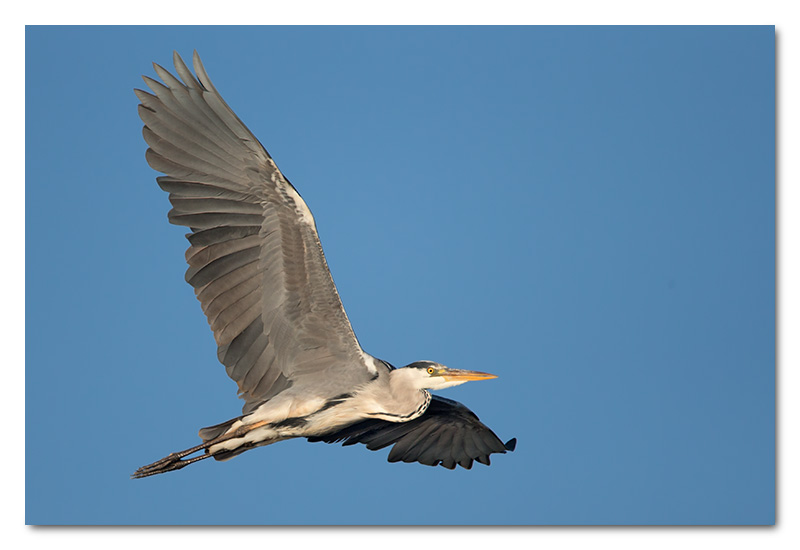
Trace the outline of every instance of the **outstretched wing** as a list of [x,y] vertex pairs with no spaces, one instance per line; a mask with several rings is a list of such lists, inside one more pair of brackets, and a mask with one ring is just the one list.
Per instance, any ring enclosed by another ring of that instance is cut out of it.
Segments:
[[196,78],[175,52],[174,65],[182,81],[154,63],[155,71],[164,83],[143,77],[155,95],[137,89],[140,116],[144,123],[143,134],[149,146],[145,156],[151,167],[167,175],[156,178],[161,188],[168,192],[173,207],[168,216],[171,223],[190,228],[186,279],[194,288],[218,344],[218,356],[246,402],[245,413],[291,385],[325,385],[327,391],[345,390],[372,377],[377,370],[372,357],[362,351],[344,310],[323,254],[313,216],[304,201],[278,168],[262,145],[226,104],[209,79],[196,51],[193,58]]
[[370,450],[378,450],[390,445],[394,445],[388,456],[388,462],[417,462],[433,466],[440,465],[451,470],[458,464],[467,469],[471,468],[474,460],[486,465],[490,464],[489,454],[513,451],[516,445],[516,438],[504,443],[470,410],[459,402],[433,395],[430,405],[423,415],[413,421],[398,423],[372,419],[363,421],[327,435],[307,438],[312,442],[336,443],[342,441],[344,446],[362,443]]

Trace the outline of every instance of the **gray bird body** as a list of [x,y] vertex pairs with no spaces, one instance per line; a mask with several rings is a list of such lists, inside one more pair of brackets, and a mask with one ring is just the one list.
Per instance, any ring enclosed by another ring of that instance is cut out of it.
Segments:
[[[313,216],[306,204],[263,147],[217,93],[195,51],[194,58],[195,78],[176,52],[173,62],[182,82],[158,65],[153,66],[164,84],[144,76],[154,94],[136,89],[145,140],[149,146],[146,157],[150,166],[166,175],[156,178],[172,204],[169,222],[190,228],[186,280],[193,287],[215,337],[220,360],[245,401],[241,417],[199,431],[204,443],[138,469],[133,477],[143,477],[179,468],[212,455],[221,461],[251,448],[293,437],[305,437],[318,441],[334,441],[341,430],[365,421],[391,424],[412,423],[424,415],[432,399],[428,390],[495,376],[473,371],[457,371],[432,362],[419,362],[399,370],[363,351],[347,317],[327,265]],[[505,445],[479,421],[476,425],[447,400],[437,402],[450,424],[484,435],[485,446],[465,454],[463,465],[513,448],[513,441]],[[200,450],[205,454],[188,459],[183,458]]]

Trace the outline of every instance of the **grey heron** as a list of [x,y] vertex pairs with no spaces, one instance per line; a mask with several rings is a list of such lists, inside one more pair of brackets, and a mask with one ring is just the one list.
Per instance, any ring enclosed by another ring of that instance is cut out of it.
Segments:
[[216,339],[218,358],[236,384],[244,404],[241,416],[198,431],[203,443],[139,468],[131,477],[141,478],[178,469],[209,457],[224,461],[252,448],[294,438],[326,442],[363,443],[370,451],[393,445],[387,460],[470,468],[475,460],[488,466],[491,454],[515,450],[516,439],[504,443],[464,405],[429,393],[473,380],[489,380],[497,376],[482,372],[449,368],[431,361],[418,361],[400,369],[363,351],[355,336],[326,263],[312,212],[258,140],[232,111],[213,86],[196,51],[193,56],[194,75],[175,51],[173,59],[178,78],[154,62],[155,71],[162,82],[143,76],[152,93],[136,89],[149,166],[165,175],[156,178],[172,204],[168,221],[190,228],[186,280],[194,289]]

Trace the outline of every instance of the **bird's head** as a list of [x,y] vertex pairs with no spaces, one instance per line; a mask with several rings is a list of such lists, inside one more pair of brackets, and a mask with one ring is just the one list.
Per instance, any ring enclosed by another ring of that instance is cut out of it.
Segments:
[[462,384],[469,381],[478,380],[487,380],[497,378],[495,375],[482,372],[449,368],[443,365],[429,361],[416,361],[399,370],[405,371],[419,389],[425,389],[438,390]]

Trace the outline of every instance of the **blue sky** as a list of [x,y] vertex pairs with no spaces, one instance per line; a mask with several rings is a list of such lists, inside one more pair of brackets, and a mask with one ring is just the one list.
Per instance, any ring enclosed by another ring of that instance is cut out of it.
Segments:
[[[26,38],[26,522],[36,524],[765,524],[774,522],[775,335],[774,28],[766,27],[690,27],[338,28],[28,27]],[[239,415],[241,403],[216,357],[213,338],[184,275],[185,233],[165,220],[169,204],[146,163],[134,89],[155,60],[169,69],[174,48],[188,60],[196,47],[221,94],[263,143],[312,208],[333,275],[357,335],[366,350],[399,366],[422,358],[498,374],[500,378],[441,392],[473,409],[502,438],[518,437],[517,450],[469,471],[386,463],[387,452],[293,441],[249,452],[227,463],[206,461],[179,472],[138,481],[127,479],[136,467],[196,443],[196,429]]]

